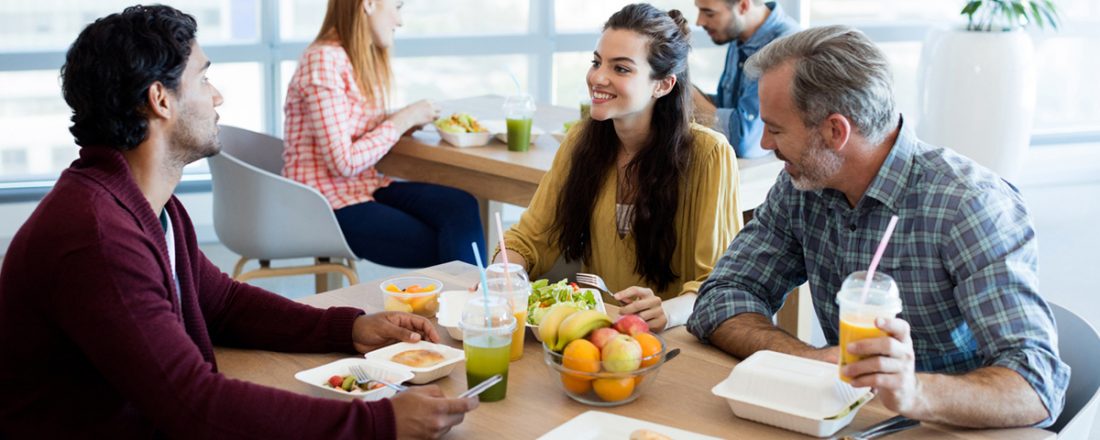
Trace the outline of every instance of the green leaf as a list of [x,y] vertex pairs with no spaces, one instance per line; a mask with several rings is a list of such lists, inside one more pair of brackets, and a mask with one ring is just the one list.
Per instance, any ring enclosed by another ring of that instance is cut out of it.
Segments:
[[978,10],[978,8],[982,5],[982,1],[974,0],[968,2],[962,10],[960,15],[965,15],[972,16],[974,12]]

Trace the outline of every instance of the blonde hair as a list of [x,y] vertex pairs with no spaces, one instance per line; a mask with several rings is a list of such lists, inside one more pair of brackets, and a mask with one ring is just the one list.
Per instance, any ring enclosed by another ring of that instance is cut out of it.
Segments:
[[392,81],[392,74],[388,49],[378,47],[374,43],[369,21],[363,10],[363,0],[329,0],[325,17],[315,41],[320,41],[336,39],[344,49],[352,65],[357,85],[364,97],[371,102],[380,100],[386,105]]

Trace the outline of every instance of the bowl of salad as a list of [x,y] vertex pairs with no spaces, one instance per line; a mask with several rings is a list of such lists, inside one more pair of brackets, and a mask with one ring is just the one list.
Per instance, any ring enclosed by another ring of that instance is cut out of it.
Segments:
[[528,298],[528,310],[526,322],[526,326],[531,329],[535,338],[541,342],[538,330],[543,318],[555,304],[566,303],[583,310],[598,310],[606,313],[606,309],[599,291],[589,288],[581,288],[575,283],[570,283],[567,278],[552,284],[546,279],[540,279],[531,283],[531,294]]

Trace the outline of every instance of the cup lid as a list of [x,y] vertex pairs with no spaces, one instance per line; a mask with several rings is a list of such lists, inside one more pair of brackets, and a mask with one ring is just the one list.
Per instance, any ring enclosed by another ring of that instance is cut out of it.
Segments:
[[[857,271],[848,276],[843,283],[840,290],[837,294],[836,300],[838,304],[846,303],[850,305],[858,304],[863,307],[872,308],[880,308],[899,313],[902,305],[899,289],[893,278],[886,274],[879,272],[875,272],[870,284],[868,285],[865,271]],[[863,296],[866,288],[866,297]]]
[[498,331],[502,333],[509,333],[513,331],[516,325],[516,321],[513,310],[506,298],[495,296],[476,295],[470,298],[466,303],[463,309],[459,327],[464,330],[481,331]]

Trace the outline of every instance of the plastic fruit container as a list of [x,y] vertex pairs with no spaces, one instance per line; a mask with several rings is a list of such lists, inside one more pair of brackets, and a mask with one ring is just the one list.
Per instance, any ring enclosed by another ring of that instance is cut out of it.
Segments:
[[439,309],[438,296],[443,286],[442,282],[432,278],[417,276],[409,276],[390,279],[381,283],[379,287],[385,296],[384,303],[384,310],[407,312],[427,317],[434,317]]
[[557,384],[567,396],[577,401],[588,405],[604,407],[617,406],[632,402],[642,395],[649,386],[656,382],[658,372],[665,362],[668,351],[667,342],[659,335],[653,334],[661,344],[661,349],[655,354],[641,358],[641,362],[645,365],[635,370],[626,372],[608,372],[604,362],[600,361],[597,372],[583,371],[563,366],[563,354],[552,351],[543,344],[544,359],[547,366],[551,381]]

